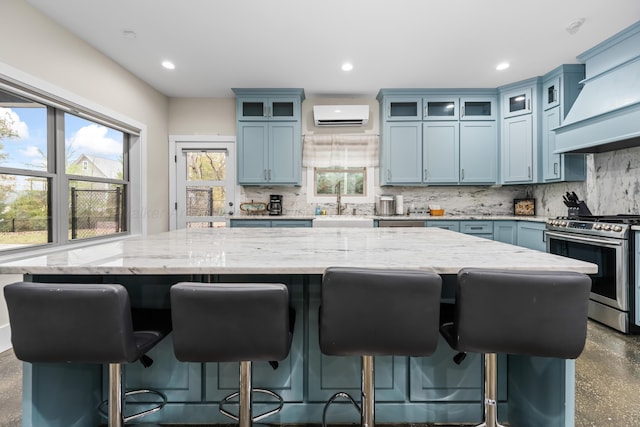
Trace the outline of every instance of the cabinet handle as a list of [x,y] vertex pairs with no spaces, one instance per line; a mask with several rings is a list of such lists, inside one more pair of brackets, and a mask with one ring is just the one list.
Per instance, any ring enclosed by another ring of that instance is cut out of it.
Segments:
[[387,171],[387,181],[390,181],[391,179],[392,173],[391,175],[391,171],[389,168]]
[[465,109],[464,104],[461,108],[461,117],[464,117],[465,113]]
[[271,181],[271,169],[268,169],[268,180]]
[[268,181],[268,179],[267,170],[265,169],[263,170],[264,180],[267,181]]
[[528,179],[531,179],[531,166],[528,166]]
[[558,90],[556,89],[554,89],[554,102],[558,102],[559,101],[558,96]]
[[556,162],[554,162],[554,175],[558,175],[558,163]]
[[461,180],[464,180],[464,169],[461,169]]
[[426,169],[424,169],[424,175],[423,180],[425,180],[426,181],[428,177],[428,172],[427,174],[428,170]]
[[529,99],[527,99],[527,110],[530,111],[531,109],[531,100]]

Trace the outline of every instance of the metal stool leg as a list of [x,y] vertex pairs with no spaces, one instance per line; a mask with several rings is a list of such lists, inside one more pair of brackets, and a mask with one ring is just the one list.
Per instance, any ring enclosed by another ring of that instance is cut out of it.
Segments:
[[484,422],[476,427],[506,427],[497,421],[497,354],[493,353],[488,353],[483,356],[484,360],[484,369],[485,373],[484,388]]
[[123,395],[122,390],[123,384],[122,365],[117,363],[109,364],[109,409],[108,413],[109,423],[109,427],[121,427],[124,425],[123,414]]
[[[284,402],[282,397],[272,390],[256,388],[252,387],[252,361],[240,361],[240,384],[239,391],[230,394],[220,401],[219,407],[219,411],[224,415],[239,422],[239,427],[250,427],[252,423],[274,414],[282,410]],[[254,416],[252,415],[253,393],[260,393],[265,394],[274,398],[279,405],[275,408]],[[237,416],[223,408],[223,406],[235,398],[238,397],[239,407],[239,412]]]
[[361,423],[362,427],[375,427],[375,407],[374,364],[374,356],[362,356],[362,378],[361,382],[362,396],[362,402]]

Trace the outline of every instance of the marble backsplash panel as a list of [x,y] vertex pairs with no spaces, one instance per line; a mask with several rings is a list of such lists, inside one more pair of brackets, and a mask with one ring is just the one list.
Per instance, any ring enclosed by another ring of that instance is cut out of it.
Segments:
[[[475,186],[439,186],[417,187],[383,187],[375,186],[375,194],[394,195],[403,195],[404,211],[412,207],[418,210],[424,210],[429,205],[437,204],[445,210],[445,215],[511,215],[513,211],[513,199],[518,198],[531,197],[534,192],[532,186],[511,186],[497,187]],[[300,187],[241,187],[240,202],[246,202],[255,201],[268,202],[270,193],[282,195],[283,201],[283,210],[285,215],[314,215],[316,205],[326,210],[328,214],[335,214],[337,206],[334,201],[320,204],[307,202],[306,188],[304,184]],[[374,215],[374,203],[348,203],[344,214],[369,215]]]
[[594,215],[630,214],[640,215],[640,147],[587,155],[587,179],[583,182],[538,185],[533,187],[533,193],[537,200],[539,215],[552,217],[566,215],[567,210],[562,201],[562,195],[567,191],[574,191],[587,205]]

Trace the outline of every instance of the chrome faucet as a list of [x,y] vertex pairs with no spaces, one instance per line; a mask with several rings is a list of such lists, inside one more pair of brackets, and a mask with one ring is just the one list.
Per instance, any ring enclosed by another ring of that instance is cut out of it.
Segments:
[[342,215],[343,209],[345,209],[347,205],[343,206],[342,207],[341,200],[341,181],[338,181],[338,182],[335,187],[335,191],[337,195],[337,215]]

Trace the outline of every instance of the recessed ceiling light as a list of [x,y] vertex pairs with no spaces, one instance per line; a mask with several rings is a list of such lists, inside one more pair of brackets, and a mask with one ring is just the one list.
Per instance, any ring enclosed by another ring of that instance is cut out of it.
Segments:
[[353,69],[353,65],[350,63],[344,63],[341,68],[344,71],[351,71]]
[[500,63],[496,66],[496,70],[500,71],[505,70],[510,67],[510,64],[507,62],[502,62],[504,63]]
[[162,66],[167,69],[171,70],[175,69],[175,66],[173,62],[166,60],[162,62]]

